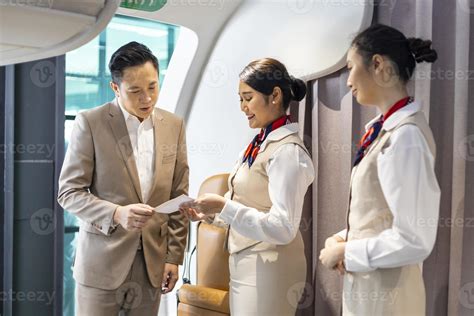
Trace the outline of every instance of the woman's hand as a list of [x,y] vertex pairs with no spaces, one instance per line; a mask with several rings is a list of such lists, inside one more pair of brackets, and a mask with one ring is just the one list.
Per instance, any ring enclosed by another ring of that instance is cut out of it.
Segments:
[[344,258],[345,248],[346,242],[336,242],[338,243],[328,247],[321,250],[319,258],[323,265],[330,269],[336,269],[340,271],[343,266],[342,262]]
[[[345,241],[343,238],[337,235],[333,235],[333,236],[328,237],[325,242],[325,248],[330,248],[337,245],[337,244]],[[338,271],[340,275],[344,275],[346,271],[345,268],[343,260],[340,260],[333,268],[333,270],[337,270]]]
[[344,275],[346,271],[344,263],[344,261],[341,261],[336,264],[336,266],[332,269],[335,270],[341,275]]
[[[190,220],[193,221],[199,221],[203,220],[207,221],[209,216],[202,213],[199,213],[194,209],[190,207],[188,207],[184,205],[186,203],[184,203],[180,205],[179,211]],[[190,202],[185,202],[188,203]]]
[[218,213],[225,207],[226,199],[219,195],[215,194],[204,194],[193,201],[182,203],[179,208],[182,214],[183,214],[191,220],[196,221],[200,220],[204,220],[208,217],[206,216]]
[[335,245],[340,242],[344,242],[344,239],[337,235],[333,235],[333,236],[328,237],[325,242],[325,248],[328,248]]

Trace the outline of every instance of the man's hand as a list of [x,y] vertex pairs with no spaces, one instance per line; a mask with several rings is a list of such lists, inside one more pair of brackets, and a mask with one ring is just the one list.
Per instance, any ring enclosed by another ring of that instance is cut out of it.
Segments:
[[162,294],[166,294],[172,291],[178,279],[178,265],[169,263],[165,263],[164,271],[163,274],[163,278],[161,286],[161,290]]
[[153,216],[154,210],[151,206],[144,204],[131,204],[124,206],[119,206],[116,210],[113,217],[115,224],[119,224],[125,229],[129,231],[138,231],[143,229],[148,221]]

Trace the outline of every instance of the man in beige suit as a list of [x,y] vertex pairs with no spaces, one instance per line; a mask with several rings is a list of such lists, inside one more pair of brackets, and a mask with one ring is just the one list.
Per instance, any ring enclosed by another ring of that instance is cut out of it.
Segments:
[[175,115],[155,107],[159,92],[158,71],[158,61],[147,47],[134,41],[121,47],[112,55],[109,65],[112,76],[111,86],[116,96],[114,101],[77,115],[69,146],[60,175],[58,201],[63,208],[81,219],[81,223],[74,266],[74,277],[76,281],[76,315],[99,316],[116,315],[122,310],[128,315],[157,315],[161,294],[171,292],[178,278],[178,265],[182,263],[187,233],[188,222],[179,212],[166,215],[155,213],[153,207],[187,192],[189,171],[187,160],[184,122]]

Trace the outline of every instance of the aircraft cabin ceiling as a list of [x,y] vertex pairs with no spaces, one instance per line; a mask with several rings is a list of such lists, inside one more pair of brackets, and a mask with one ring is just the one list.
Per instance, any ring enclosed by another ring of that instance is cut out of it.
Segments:
[[111,20],[120,4],[120,0],[49,0],[27,1],[0,0],[0,66],[30,61],[60,55],[87,43],[100,33]]

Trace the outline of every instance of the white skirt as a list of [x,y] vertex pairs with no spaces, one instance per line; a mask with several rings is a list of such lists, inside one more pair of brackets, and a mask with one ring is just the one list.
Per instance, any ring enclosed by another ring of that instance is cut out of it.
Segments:
[[259,244],[237,253],[232,254],[229,259],[230,277],[230,308],[232,316],[294,316],[306,284],[306,262],[301,234],[298,232],[296,237],[289,245],[276,245],[270,249],[259,250]]

